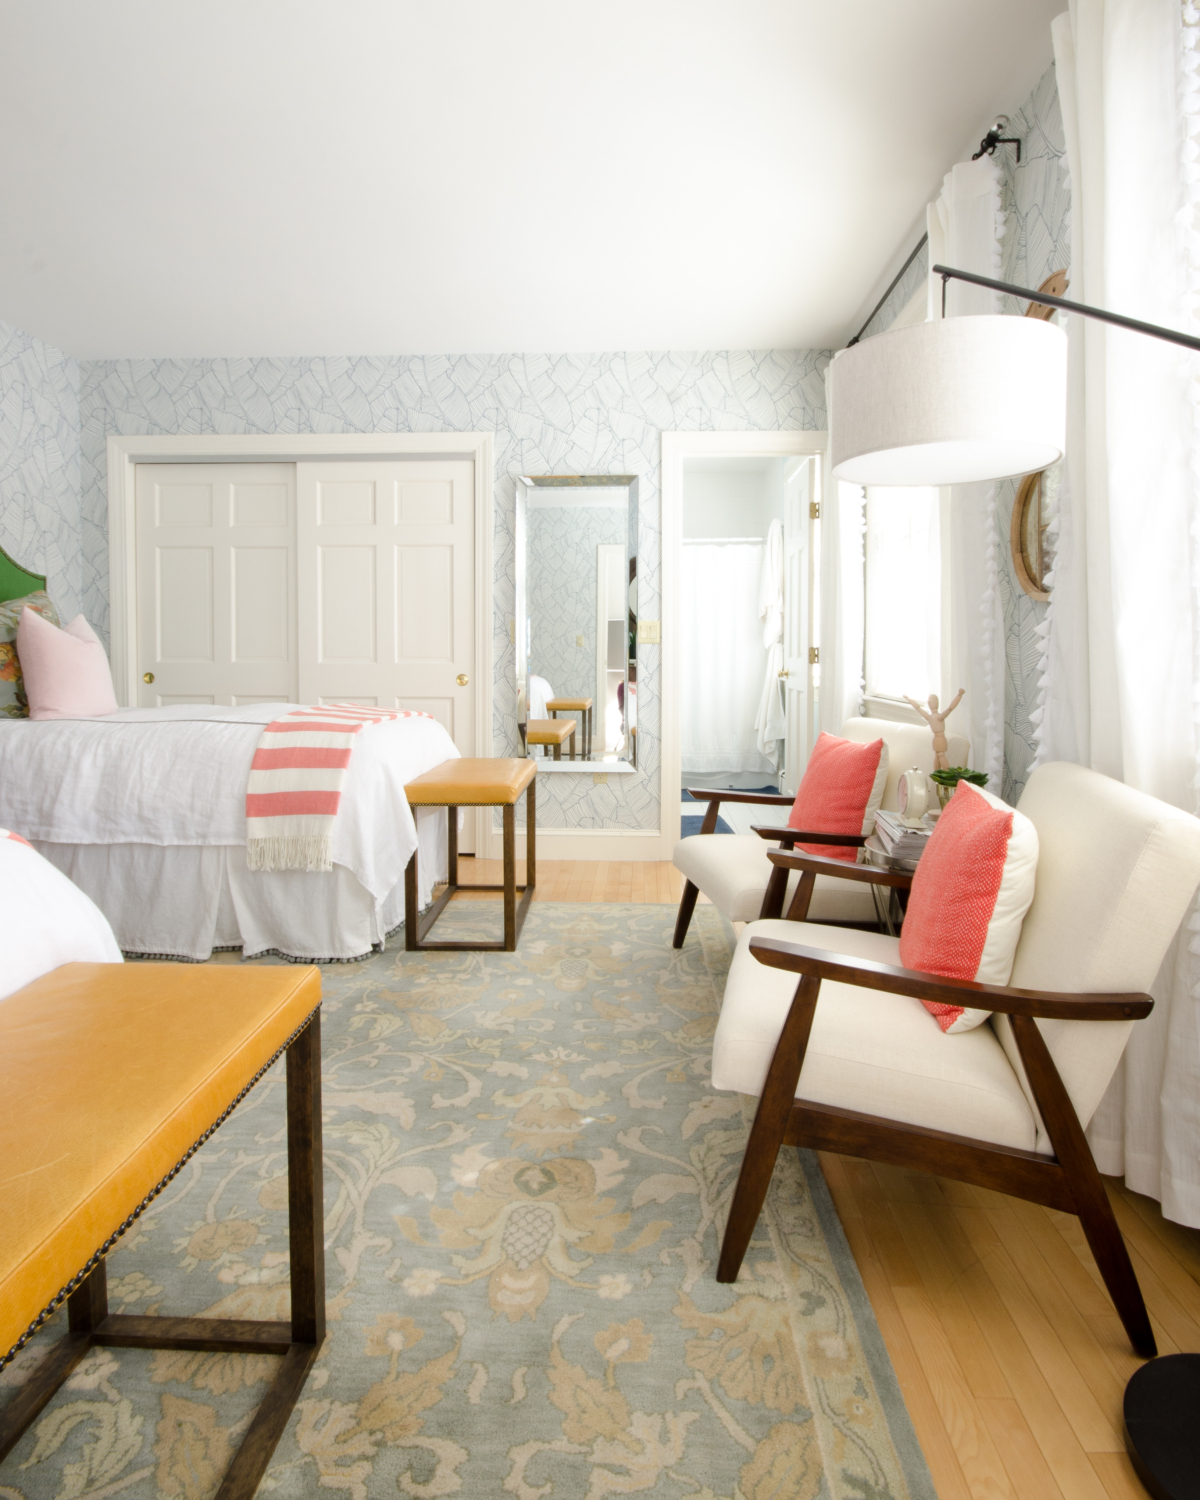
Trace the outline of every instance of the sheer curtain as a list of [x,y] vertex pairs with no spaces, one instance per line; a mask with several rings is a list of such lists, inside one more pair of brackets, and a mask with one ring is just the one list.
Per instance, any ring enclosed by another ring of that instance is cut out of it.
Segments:
[[758,749],[755,725],[767,660],[759,614],[759,596],[764,554],[763,543],[712,543],[685,541],[682,551],[682,676],[680,700],[682,769],[684,773],[763,772],[765,782],[774,771],[773,763]]
[[[948,702],[960,686],[966,689],[966,698],[950,719],[951,729],[970,740],[972,766],[988,773],[990,789],[999,796],[1002,782],[1005,671],[1002,603],[1000,595],[995,485],[971,483],[943,490],[946,515],[944,594],[943,698]],[[999,279],[1005,218],[1000,205],[999,169],[993,158],[985,156],[974,162],[958,163],[945,178],[939,199],[928,208],[929,260]],[[946,316],[983,315],[999,312],[996,292],[953,281],[947,287]],[[942,279],[929,275],[929,317],[941,316]]]
[[[1038,760],[1076,760],[1189,811],[1197,811],[1197,712],[1200,705],[1200,651],[1197,646],[1200,510],[1193,409],[1200,359],[1150,338],[1071,318],[1068,446],[1055,571],[1048,613]],[[1192,258],[1196,251],[1197,152],[1196,10],[1176,0],[1078,0],[1052,27],[1072,189],[1071,297],[1146,320],[1196,332]],[[1155,984],[1156,1011],[1135,1028],[1124,1062],[1088,1131],[1100,1169],[1159,1199],[1170,1218],[1200,1228],[1200,919],[1194,906]]]

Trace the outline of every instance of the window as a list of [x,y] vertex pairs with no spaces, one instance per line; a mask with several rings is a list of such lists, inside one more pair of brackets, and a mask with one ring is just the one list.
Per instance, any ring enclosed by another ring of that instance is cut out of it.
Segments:
[[936,488],[868,487],[866,493],[864,677],[867,700],[886,700],[883,705],[868,704],[868,712],[878,712],[889,701],[900,704],[905,696],[924,701],[930,693],[941,692],[941,646],[942,585],[939,492]]

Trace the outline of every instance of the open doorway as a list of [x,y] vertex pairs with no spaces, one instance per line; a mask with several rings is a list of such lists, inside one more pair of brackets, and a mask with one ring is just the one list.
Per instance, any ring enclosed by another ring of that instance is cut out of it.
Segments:
[[[677,787],[679,834],[697,833],[704,807],[688,796],[687,787],[793,791],[804,771],[816,721],[816,558],[819,541],[820,439],[819,434],[664,434],[664,644],[675,648],[664,651],[664,835]],[[752,824],[772,821],[761,806],[724,803],[719,832],[750,832]]]
[[[786,730],[782,681],[782,581],[783,457],[695,457],[684,459],[681,568],[680,705],[681,796],[684,833],[700,831],[688,826],[705,811],[687,793],[687,786],[778,791]],[[761,822],[762,808],[746,807],[746,814]],[[737,820],[738,806],[730,803],[724,811]]]

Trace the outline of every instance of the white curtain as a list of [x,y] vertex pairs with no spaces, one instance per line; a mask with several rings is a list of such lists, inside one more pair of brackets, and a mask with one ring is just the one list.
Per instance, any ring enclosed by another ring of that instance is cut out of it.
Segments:
[[759,616],[759,597],[764,551],[763,543],[717,543],[685,542],[682,551],[682,619],[681,756],[683,773],[763,772],[765,782],[775,770],[772,762],[759,751],[755,726],[767,659]]
[[818,707],[820,729],[838,736],[846,719],[859,716],[863,710],[863,671],[865,611],[864,588],[864,492],[862,487],[834,481],[822,503],[821,520],[820,589],[820,679]]
[[[951,731],[964,735],[971,745],[971,765],[988,773],[990,790],[1000,795],[1002,781],[1005,667],[994,484],[957,485],[943,492],[946,511],[943,541],[947,566],[943,574],[944,620],[942,661],[943,699],[948,702],[960,686],[966,689],[965,699],[949,720]],[[999,279],[1005,217],[1000,206],[999,167],[990,156],[957,164],[945,178],[941,195],[928,209],[929,261]],[[996,292],[953,281],[947,287],[946,316],[985,315],[1000,311]],[[929,318],[941,317],[942,281],[929,273]]]
[[[1066,473],[1047,627],[1038,760],[1076,760],[1195,813],[1197,806],[1197,713],[1200,706],[1200,651],[1197,647],[1200,511],[1194,405],[1200,358],[1144,336],[1075,318],[1069,319],[1070,393]],[[1072,189],[1071,297],[1135,317],[1195,332],[1197,154],[1196,11],[1173,0],[1078,0],[1052,27]],[[1161,1200],[1167,1217],[1200,1228],[1200,967],[1200,919],[1193,908],[1155,984],[1156,1012],[1136,1027],[1124,1061],[1088,1132],[1100,1169]]]

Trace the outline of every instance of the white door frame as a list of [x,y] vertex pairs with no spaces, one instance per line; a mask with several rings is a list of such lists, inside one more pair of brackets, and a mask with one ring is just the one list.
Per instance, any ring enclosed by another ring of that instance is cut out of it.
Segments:
[[[109,436],[107,445],[110,612],[110,655],[117,701],[124,706],[137,703],[135,464],[150,462],[224,462],[254,459],[287,462],[355,457],[426,458],[470,458],[475,466],[475,754],[483,758],[492,755],[493,703],[493,604],[494,432],[439,433],[374,433],[366,434],[231,434]],[[479,816],[477,849],[482,857],[491,853],[489,819]]]
[[680,712],[681,649],[681,579],[684,459],[690,457],[779,457],[825,455],[828,435],[822,431],[661,432],[661,436],[662,558],[662,729],[661,794],[663,858],[668,858],[678,838],[681,773]]

